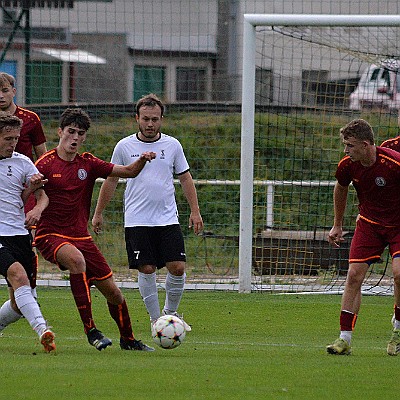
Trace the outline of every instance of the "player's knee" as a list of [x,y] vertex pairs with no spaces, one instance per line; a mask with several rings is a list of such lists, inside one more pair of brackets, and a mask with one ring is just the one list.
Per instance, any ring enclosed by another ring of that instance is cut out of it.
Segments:
[[144,274],[151,274],[155,272],[156,272],[156,266],[152,265],[143,265],[138,268],[138,271]]
[[170,262],[166,264],[168,270],[172,275],[177,276],[182,276],[185,272],[185,263],[183,262]]
[[7,274],[7,278],[11,285],[14,290],[19,287],[26,285],[30,285],[29,280],[23,267],[20,263],[16,262],[15,261],[8,269]]

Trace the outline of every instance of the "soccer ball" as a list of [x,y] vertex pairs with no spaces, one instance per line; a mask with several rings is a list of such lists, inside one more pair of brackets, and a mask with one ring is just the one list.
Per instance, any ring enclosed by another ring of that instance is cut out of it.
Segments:
[[177,317],[173,315],[163,315],[153,324],[151,328],[152,334],[153,339],[156,344],[162,348],[167,349],[172,349],[178,347],[184,340],[186,333],[184,326],[181,320]]

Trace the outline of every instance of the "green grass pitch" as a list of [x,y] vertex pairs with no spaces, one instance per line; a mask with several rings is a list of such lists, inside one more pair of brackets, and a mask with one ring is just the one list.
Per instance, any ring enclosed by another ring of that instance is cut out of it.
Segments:
[[[105,300],[96,290],[92,290],[94,315],[98,328],[115,341],[112,346],[100,352],[87,343],[69,288],[39,288],[39,300],[44,314],[56,333],[57,350],[55,354],[44,354],[36,336],[24,319],[6,328],[0,339],[1,376],[0,399],[97,399],[141,399],[145,400],[162,399],[363,399],[394,398],[398,393],[396,379],[400,358],[386,356],[386,344],[390,336],[393,301],[391,297],[364,297],[361,311],[353,338],[353,354],[349,356],[326,355],[325,346],[337,337],[340,305],[340,296],[318,295],[276,295],[264,293],[242,294],[227,292],[186,291],[180,308],[193,328],[181,346],[172,350],[157,349],[152,354],[119,350],[117,327],[109,316]],[[136,337],[152,345],[147,314],[137,290],[124,290],[130,311]],[[0,286],[0,302],[7,298],[7,289]]]

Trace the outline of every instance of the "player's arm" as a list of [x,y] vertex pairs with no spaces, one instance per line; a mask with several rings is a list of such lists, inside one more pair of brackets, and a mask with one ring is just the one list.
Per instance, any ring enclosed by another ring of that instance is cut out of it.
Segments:
[[198,201],[197,192],[191,175],[189,171],[188,171],[183,174],[179,176],[180,183],[182,187],[185,196],[188,202],[191,211],[189,219],[189,228],[193,228],[195,234],[200,233],[203,229],[203,221],[200,212]]
[[119,165],[115,164],[111,173],[108,177],[134,178],[139,174],[144,167],[147,162],[151,162],[156,157],[156,153],[152,152],[144,152],[136,161],[128,165]]
[[343,186],[336,182],[334,189],[334,222],[333,226],[330,231],[328,237],[328,241],[338,247],[340,246],[340,242],[344,241],[343,234],[343,222],[346,208],[348,192],[348,186]]
[[42,143],[42,144],[34,146],[33,145],[34,152],[36,156],[36,159],[40,158],[47,150],[46,143]]
[[43,189],[44,184],[48,182],[48,179],[44,179],[44,176],[40,173],[36,173],[31,176],[29,183],[26,188],[22,191],[21,196],[22,199],[24,204],[25,204],[29,196],[37,191],[41,189]]
[[39,174],[35,174],[31,177],[29,187],[24,190],[28,197],[31,193],[34,193],[36,200],[36,205],[26,214],[25,221],[25,227],[29,229],[30,228],[37,225],[41,217],[42,213],[49,203],[49,199],[45,192],[44,187],[48,180],[44,178],[42,174],[38,173]]
[[98,234],[101,232],[103,225],[103,214],[102,214],[104,210],[111,200],[113,196],[119,181],[119,177],[108,177],[103,183],[100,189],[99,195],[94,213],[92,220],[92,226],[95,233]]

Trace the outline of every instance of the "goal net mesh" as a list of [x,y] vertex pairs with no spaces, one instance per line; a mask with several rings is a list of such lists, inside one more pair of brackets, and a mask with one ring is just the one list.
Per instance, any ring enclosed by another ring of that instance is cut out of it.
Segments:
[[[336,166],[343,155],[343,149],[338,130],[353,118],[364,118],[372,124],[378,145],[384,140],[397,135],[396,83],[397,61],[400,57],[399,40],[400,29],[396,27],[312,27],[258,26],[256,30],[256,71],[254,185],[253,229],[255,233],[252,257],[252,284],[255,289],[288,292],[339,292],[343,290],[348,266],[349,245],[353,234],[358,208],[354,189],[350,189],[344,226],[345,240],[339,249],[330,246],[326,239],[333,222],[333,190]],[[392,293],[391,261],[386,250],[379,263],[371,265],[363,286],[363,291],[369,293]],[[376,64],[375,75],[366,84],[365,92],[358,91],[359,101],[352,106],[350,96],[361,82],[363,74],[372,64]],[[378,87],[380,75],[385,78],[384,87]]]

